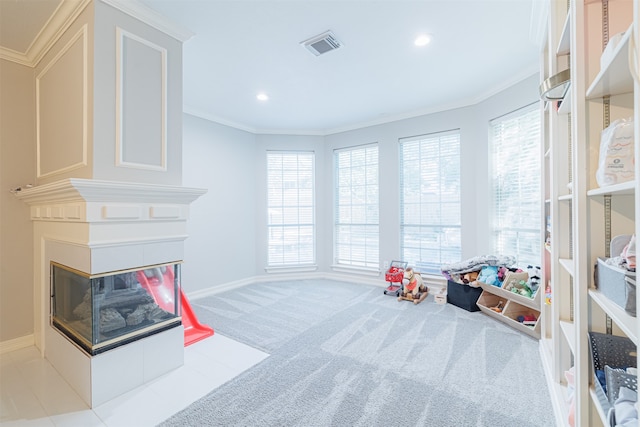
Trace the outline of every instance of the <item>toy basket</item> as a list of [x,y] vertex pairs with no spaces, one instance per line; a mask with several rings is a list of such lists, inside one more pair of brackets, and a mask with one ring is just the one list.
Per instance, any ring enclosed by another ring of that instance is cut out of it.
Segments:
[[[617,368],[637,367],[636,345],[629,338],[607,334],[593,332],[589,332],[589,344],[590,344],[595,391],[601,406],[605,413],[609,411],[618,394],[619,388],[622,382],[631,380],[619,374],[630,375],[623,372],[614,370]],[[601,371],[607,376],[607,370],[617,372],[606,379],[607,390],[606,394],[595,372]],[[609,381],[612,385],[609,389]]]
[[408,263],[401,261],[392,261],[389,268],[385,274],[385,281],[390,283],[384,291],[384,294],[387,295],[399,296],[402,289],[402,284],[404,276],[404,272],[407,267]]
[[635,391],[637,390],[637,376],[626,372],[620,369],[613,369],[607,365],[605,368],[606,385],[609,404],[613,406],[618,397],[619,393],[621,387],[625,387]]
[[385,281],[392,283],[402,283],[403,278],[404,276],[404,272],[407,267],[408,263],[401,261],[391,261],[390,267],[385,274]]

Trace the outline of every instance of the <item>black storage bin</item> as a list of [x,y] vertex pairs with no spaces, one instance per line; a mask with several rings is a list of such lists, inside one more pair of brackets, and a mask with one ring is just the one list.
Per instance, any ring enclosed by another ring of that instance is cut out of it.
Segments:
[[480,311],[480,309],[476,303],[480,296],[483,290],[480,287],[476,288],[463,284],[448,280],[447,291],[447,302],[461,308],[471,312]]

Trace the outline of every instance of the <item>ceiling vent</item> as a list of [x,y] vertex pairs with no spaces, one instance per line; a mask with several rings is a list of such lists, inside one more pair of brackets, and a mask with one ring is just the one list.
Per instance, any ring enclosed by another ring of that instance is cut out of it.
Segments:
[[304,46],[315,55],[318,56],[325,53],[336,49],[342,46],[342,42],[338,41],[334,34],[330,30],[325,32],[300,43]]

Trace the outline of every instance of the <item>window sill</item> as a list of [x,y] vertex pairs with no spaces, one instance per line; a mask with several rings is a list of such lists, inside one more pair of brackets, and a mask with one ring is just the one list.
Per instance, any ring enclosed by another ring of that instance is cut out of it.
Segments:
[[318,267],[314,263],[313,265],[293,266],[275,266],[265,267],[265,271],[268,273],[279,273],[300,272],[304,272],[317,271]]
[[361,274],[372,276],[378,276],[381,272],[379,269],[375,268],[360,267],[344,265],[335,265],[335,264],[330,267],[335,271],[342,272],[350,272],[348,273],[356,272],[363,273]]

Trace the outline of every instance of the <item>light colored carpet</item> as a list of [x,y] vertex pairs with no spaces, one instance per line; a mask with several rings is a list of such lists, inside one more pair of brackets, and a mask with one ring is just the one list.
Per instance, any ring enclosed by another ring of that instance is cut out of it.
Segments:
[[417,305],[385,295],[380,287],[324,280],[311,280],[259,284],[192,301],[199,320],[212,326],[216,332],[270,353],[265,360],[163,422],[161,426],[465,426],[512,427],[555,426],[553,412],[539,356],[537,341],[479,312],[471,313],[452,305],[435,305],[432,295]]

